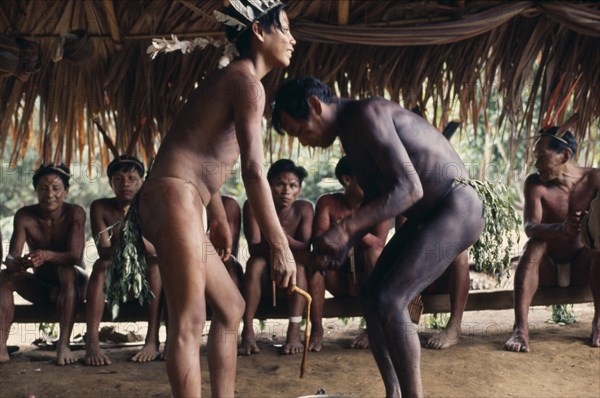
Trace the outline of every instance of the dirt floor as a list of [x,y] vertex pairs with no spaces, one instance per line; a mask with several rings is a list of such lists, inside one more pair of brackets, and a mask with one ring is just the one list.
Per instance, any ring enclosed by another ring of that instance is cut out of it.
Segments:
[[[563,326],[546,323],[550,316],[550,309],[541,307],[533,309],[530,318],[532,326],[531,352],[527,354],[505,352],[501,347],[510,334],[513,316],[511,311],[466,312],[463,324],[463,335],[459,344],[443,351],[422,350],[422,372],[426,396],[434,397],[600,397],[600,350],[588,346],[593,310],[592,304],[581,304],[574,307],[578,322],[573,325]],[[356,350],[345,348],[358,333],[358,319],[354,319],[347,326],[339,320],[329,320],[325,347],[321,353],[309,353],[307,375],[299,380],[300,355],[284,356],[279,354],[285,327],[284,322],[270,321],[259,338],[260,354],[238,358],[236,395],[240,397],[296,397],[314,394],[321,388],[329,395],[363,397],[384,396],[383,384],[373,358],[368,350]],[[135,347],[113,348],[106,350],[113,362],[111,366],[100,368],[87,367],[80,363],[64,368],[53,364],[55,352],[38,349],[23,341],[37,338],[35,328],[25,325],[15,325],[11,337],[12,345],[18,340],[22,341],[20,349],[9,363],[0,365],[0,397],[169,397],[170,391],[163,360],[140,365],[127,360],[139,349]],[[202,348],[203,395],[210,396],[205,347]],[[422,321],[418,330],[422,340],[436,332],[425,328]],[[83,351],[77,351],[78,356],[83,357]]]

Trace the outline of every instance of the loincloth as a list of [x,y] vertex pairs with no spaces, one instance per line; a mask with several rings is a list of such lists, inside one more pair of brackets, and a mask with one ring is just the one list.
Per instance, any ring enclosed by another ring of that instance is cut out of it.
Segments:
[[184,179],[179,177],[167,176],[156,176],[154,177],[150,177],[145,181],[144,185],[140,191],[141,192],[145,187],[148,192],[144,192],[144,196],[145,195],[151,194],[152,188],[152,183],[161,183],[161,181],[172,181],[178,184],[183,184],[184,186],[191,187],[194,192],[198,195],[202,204],[202,221],[204,230],[206,231],[208,227],[207,222],[207,215],[206,208],[210,200],[210,195],[208,199],[204,198],[211,193],[205,188],[204,190],[200,189],[195,183],[190,180]]

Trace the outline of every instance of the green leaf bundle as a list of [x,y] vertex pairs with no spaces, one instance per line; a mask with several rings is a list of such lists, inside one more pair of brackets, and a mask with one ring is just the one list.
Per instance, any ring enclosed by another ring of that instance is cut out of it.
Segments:
[[128,301],[130,297],[137,299],[141,305],[155,297],[151,291],[146,276],[146,253],[141,231],[137,218],[137,211],[138,195],[133,200],[123,222],[123,226],[119,238],[119,243],[111,257],[106,276],[105,291],[105,297],[111,311],[113,320],[118,317],[120,304]]
[[473,187],[482,201],[485,224],[484,229],[479,239],[470,249],[470,253],[475,263],[475,269],[480,272],[485,272],[492,275],[496,275],[499,284],[503,274],[510,275],[510,269],[511,255],[513,248],[520,240],[520,231],[521,219],[515,210],[509,198],[508,191],[505,185],[501,183],[469,179],[455,178],[455,182]]

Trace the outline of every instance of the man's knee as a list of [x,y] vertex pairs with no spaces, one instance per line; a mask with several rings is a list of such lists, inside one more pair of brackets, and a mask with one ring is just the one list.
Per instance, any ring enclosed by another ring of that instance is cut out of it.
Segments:
[[0,292],[8,291],[12,292],[17,290],[18,280],[23,276],[19,274],[21,273],[11,272],[5,269],[0,271]]
[[531,238],[525,243],[524,249],[523,256],[527,256],[542,255],[546,253],[547,249],[547,242],[535,238]]
[[100,273],[104,274],[107,270],[109,266],[109,260],[107,259],[97,259],[93,266],[93,274]]
[[71,290],[71,289],[75,290],[78,280],[77,272],[74,266],[59,266],[57,270],[58,277],[61,291],[65,289]]

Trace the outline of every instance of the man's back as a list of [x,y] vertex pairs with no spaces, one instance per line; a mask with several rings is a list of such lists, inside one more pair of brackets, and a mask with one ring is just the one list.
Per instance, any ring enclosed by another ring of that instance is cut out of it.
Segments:
[[[407,216],[420,218],[428,214],[449,191],[455,177],[469,178],[465,165],[449,142],[432,126],[419,116],[402,108],[395,103],[379,98],[372,98],[367,100],[354,101],[345,107],[342,116],[342,131],[353,132],[340,134],[345,149],[352,160],[356,176],[367,197],[376,196],[387,191],[397,180],[404,181],[416,176],[420,182],[423,193],[422,198],[406,212]],[[393,152],[399,152],[402,156],[384,156]]]

